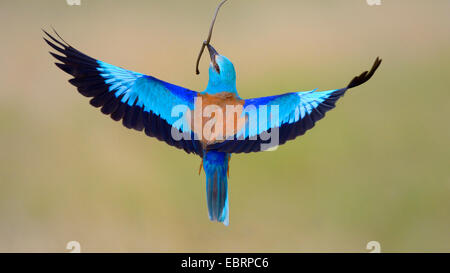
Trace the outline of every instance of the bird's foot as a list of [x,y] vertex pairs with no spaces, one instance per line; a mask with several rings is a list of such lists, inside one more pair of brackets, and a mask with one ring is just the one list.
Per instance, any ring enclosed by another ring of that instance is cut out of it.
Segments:
[[228,159],[227,174],[228,179],[229,178],[229,174],[230,164],[229,165],[231,158],[231,156],[229,156]]
[[203,157],[199,168],[199,175],[201,175],[201,171],[203,167]]

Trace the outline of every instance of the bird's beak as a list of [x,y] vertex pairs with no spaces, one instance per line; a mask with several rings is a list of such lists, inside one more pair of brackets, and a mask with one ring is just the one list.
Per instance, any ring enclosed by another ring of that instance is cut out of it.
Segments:
[[220,69],[218,63],[217,65],[216,57],[219,55],[217,51],[209,44],[207,46],[210,54],[211,62],[213,65],[216,71],[220,74]]

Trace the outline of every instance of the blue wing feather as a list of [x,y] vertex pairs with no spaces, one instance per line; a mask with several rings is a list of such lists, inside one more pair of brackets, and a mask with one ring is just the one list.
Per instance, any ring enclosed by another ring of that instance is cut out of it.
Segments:
[[[57,67],[75,77],[68,81],[77,87],[80,93],[88,97],[92,97],[90,103],[96,107],[101,107],[103,113],[109,115],[115,120],[122,120],[124,127],[140,130],[145,130],[145,133],[178,148],[183,149],[187,152],[202,155],[202,146],[188,126],[184,126],[184,122],[178,122],[182,116],[172,115],[173,108],[178,105],[182,106],[192,111],[197,92],[163,81],[151,76],[131,71],[97,60],[86,55],[57,39],[45,32],[53,42],[43,38],[51,47],[65,56],[50,53],[61,63],[56,63]],[[191,136],[178,140],[172,138],[172,127],[178,129],[180,133]]]
[[[256,152],[282,144],[304,134],[308,130],[313,128],[316,122],[324,117],[326,112],[334,108],[337,100],[344,95],[347,90],[358,86],[368,81],[374,74],[381,63],[381,59],[377,57],[370,71],[366,71],[355,77],[351,80],[347,87],[339,89],[319,92],[315,90],[303,92],[297,92],[267,97],[247,99],[244,105],[244,114],[248,115],[247,124],[235,135],[223,142],[208,146],[208,149],[229,153]],[[266,133],[272,133],[273,130],[278,130],[278,140],[261,138]],[[257,120],[256,124],[252,120],[255,115]],[[266,112],[259,110],[266,107]],[[272,118],[278,114],[278,119]],[[264,149],[262,144],[265,144]]]
[[[212,145],[207,148],[229,153],[255,152],[263,150],[261,145],[272,141],[273,140],[262,139],[261,134],[266,133],[271,133],[273,129],[279,129],[278,140],[274,142],[275,146],[280,145],[303,134],[314,126],[317,121],[324,117],[325,113],[335,107],[335,103],[345,92],[347,88],[325,91],[315,91],[317,90],[290,93],[274,96],[258,98],[254,98],[245,100],[244,108],[249,117],[253,115],[257,117],[257,122],[251,122],[251,118],[247,119],[247,124],[233,138],[217,144]],[[262,111],[260,107],[265,107],[267,112]],[[279,118],[271,119],[275,114]]]

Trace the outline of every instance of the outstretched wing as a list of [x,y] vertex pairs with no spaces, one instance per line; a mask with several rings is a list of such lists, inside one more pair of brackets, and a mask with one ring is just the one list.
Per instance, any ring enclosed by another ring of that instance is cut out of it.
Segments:
[[[154,77],[134,72],[99,61],[84,54],[69,45],[56,33],[61,41],[44,31],[51,40],[43,38],[52,48],[62,54],[49,53],[61,63],[55,63],[59,68],[74,77],[68,81],[76,87],[81,94],[87,97],[91,97],[90,104],[96,107],[101,107],[102,112],[117,121],[122,120],[123,126],[140,131],[144,130],[146,134],[170,145],[184,150],[188,153],[194,153],[202,155],[202,147],[188,126],[183,126],[184,122],[177,122],[181,117],[172,114],[172,110],[177,104],[193,110],[194,106],[194,101],[197,96],[197,92],[165,82]],[[173,128],[185,137],[172,138]]]
[[221,143],[210,145],[208,149],[231,153],[243,153],[256,152],[269,149],[275,147],[304,134],[308,130],[314,127],[315,123],[324,117],[326,112],[334,108],[337,100],[344,95],[348,89],[361,85],[371,78],[381,63],[381,59],[377,58],[374,63],[370,71],[366,71],[351,80],[347,87],[340,89],[319,92],[315,90],[304,92],[298,92],[290,93],[274,96],[249,99],[245,100],[244,111],[247,116],[246,125],[237,134]]

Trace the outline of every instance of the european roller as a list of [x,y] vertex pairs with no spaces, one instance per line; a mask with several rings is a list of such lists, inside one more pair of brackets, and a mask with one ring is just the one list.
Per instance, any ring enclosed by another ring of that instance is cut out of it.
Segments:
[[239,95],[236,85],[236,72],[233,63],[226,57],[218,53],[208,42],[204,44],[208,49],[211,60],[209,66],[209,79],[205,90],[200,92],[169,83],[152,76],[130,71],[90,57],[69,45],[58,35],[54,37],[44,31],[48,37],[43,39],[58,53],[50,53],[57,61],[56,66],[73,77],[69,81],[82,95],[90,98],[90,104],[100,109],[103,114],[108,115],[115,121],[120,121],[127,128],[145,132],[147,136],[155,138],[171,146],[199,156],[202,160],[201,167],[206,175],[206,195],[208,211],[210,220],[229,224],[228,176],[230,157],[234,154],[265,151],[294,139],[314,127],[315,123],[324,117],[326,112],[334,108],[336,101],[352,88],[361,85],[371,78],[382,61],[378,57],[371,69],[354,78],[344,87],[336,90],[294,92],[266,97],[244,99]]

